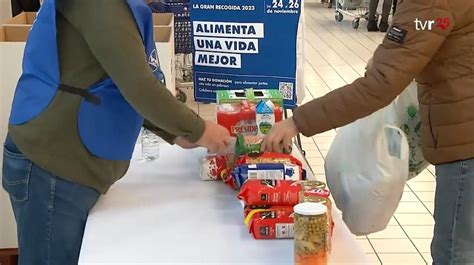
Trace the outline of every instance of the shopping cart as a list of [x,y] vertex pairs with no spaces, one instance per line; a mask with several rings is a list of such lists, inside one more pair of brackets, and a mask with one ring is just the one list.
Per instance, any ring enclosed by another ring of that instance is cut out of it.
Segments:
[[193,90],[193,60],[192,53],[184,54],[183,53],[175,55],[175,68],[177,77],[176,78],[176,87],[177,93],[176,95],[177,99],[183,102],[186,102],[188,97],[189,92]]
[[[355,30],[359,27],[360,19],[368,20],[368,15],[370,0],[338,0],[335,6],[336,10],[335,18],[337,22],[341,22],[345,15],[353,17],[352,26]],[[378,14],[376,14],[376,21],[378,21]]]

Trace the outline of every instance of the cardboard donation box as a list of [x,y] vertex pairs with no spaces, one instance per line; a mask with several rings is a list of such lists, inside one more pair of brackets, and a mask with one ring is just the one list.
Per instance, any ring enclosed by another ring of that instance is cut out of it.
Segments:
[[36,12],[24,12],[6,21],[3,25],[6,39],[10,42],[25,42],[28,36],[28,34],[34,21],[36,18]]
[[174,14],[163,13],[161,14],[153,14],[154,34],[160,65],[162,71],[165,76],[167,88],[175,95],[175,76],[176,78],[174,63]]

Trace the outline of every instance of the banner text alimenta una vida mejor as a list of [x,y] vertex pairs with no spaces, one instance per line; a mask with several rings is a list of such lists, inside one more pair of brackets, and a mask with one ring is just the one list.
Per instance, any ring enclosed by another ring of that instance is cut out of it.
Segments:
[[234,68],[241,68],[241,54],[258,54],[259,50],[259,39],[264,38],[264,23],[240,23],[214,22],[194,21],[193,26],[195,54],[195,65]]

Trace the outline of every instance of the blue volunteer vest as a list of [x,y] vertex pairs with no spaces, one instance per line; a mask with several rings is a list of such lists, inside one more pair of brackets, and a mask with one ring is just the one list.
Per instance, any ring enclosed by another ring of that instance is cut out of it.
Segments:
[[[30,31],[28,40],[26,44],[23,62],[23,71],[16,88],[9,123],[13,125],[25,124],[43,113],[59,91],[75,94],[82,97],[78,117],[78,125],[79,135],[84,145],[90,153],[101,158],[111,160],[130,160],[135,144],[143,122],[143,118],[124,98],[112,79],[108,78],[86,89],[75,88],[60,83],[60,76],[56,36],[56,15],[55,0],[45,0]],[[152,17],[151,12],[142,0],[127,0],[128,4],[133,14],[138,29],[142,38],[149,64],[157,79],[164,83],[164,76],[160,68],[154,38]]]

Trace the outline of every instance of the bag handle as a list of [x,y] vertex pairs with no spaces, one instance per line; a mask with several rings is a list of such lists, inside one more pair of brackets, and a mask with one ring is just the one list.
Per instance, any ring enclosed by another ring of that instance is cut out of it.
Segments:
[[[403,131],[399,128],[395,126],[387,124],[384,125],[384,130],[387,129],[392,129],[396,131],[400,134],[401,138],[400,147],[400,153],[401,151],[400,158],[402,160],[408,160],[409,158],[409,149],[408,144],[402,144],[404,143],[408,143],[408,140],[406,135],[404,131]],[[388,150],[388,143],[385,143],[384,145]]]

